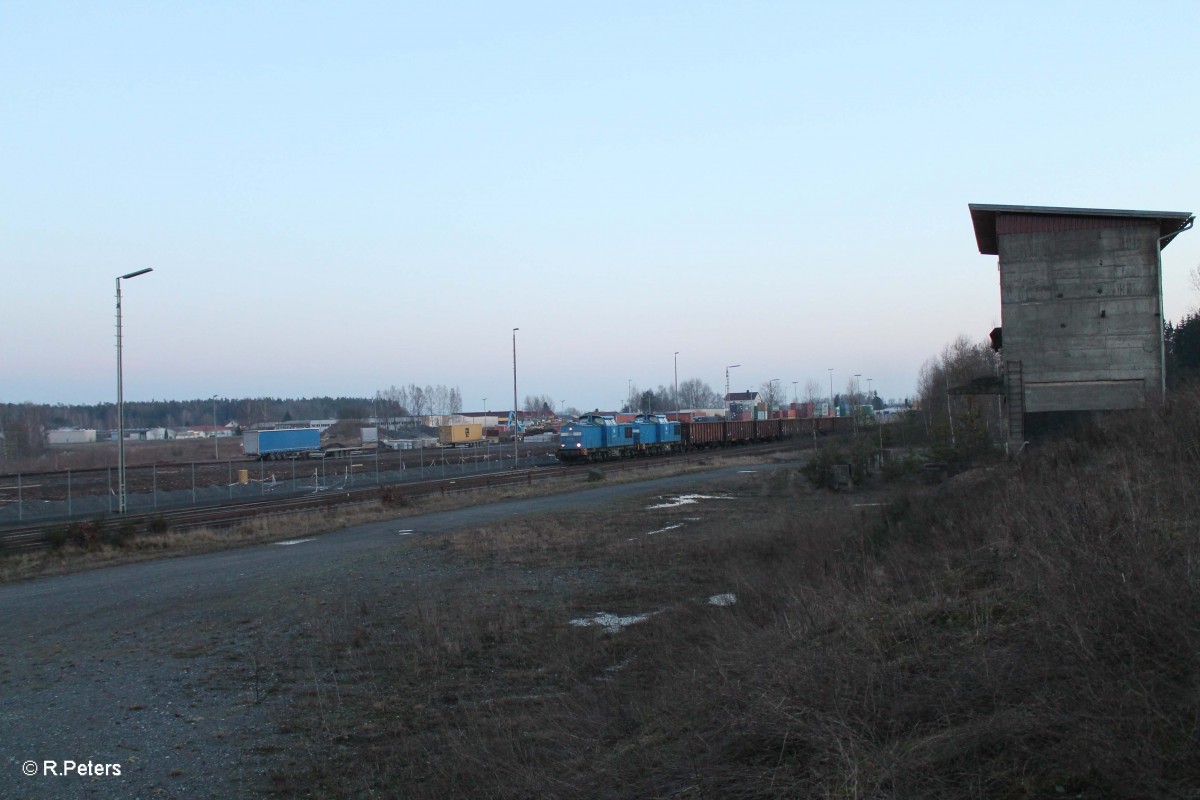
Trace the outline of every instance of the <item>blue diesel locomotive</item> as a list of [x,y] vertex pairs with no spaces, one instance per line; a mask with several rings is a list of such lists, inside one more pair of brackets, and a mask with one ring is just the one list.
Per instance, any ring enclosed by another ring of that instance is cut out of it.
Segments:
[[680,448],[681,435],[679,422],[670,422],[664,414],[641,414],[629,423],[617,423],[613,416],[594,412],[582,415],[574,422],[564,425],[560,431],[559,459],[564,462],[580,462],[616,459],[640,455],[654,455],[667,453]]

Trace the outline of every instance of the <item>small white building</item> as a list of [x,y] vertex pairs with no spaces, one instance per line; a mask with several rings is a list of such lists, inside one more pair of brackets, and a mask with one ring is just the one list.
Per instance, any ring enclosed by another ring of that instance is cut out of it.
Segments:
[[53,446],[58,445],[63,445],[93,443],[97,442],[96,431],[93,429],[64,429],[62,430],[52,430],[47,433],[49,445]]

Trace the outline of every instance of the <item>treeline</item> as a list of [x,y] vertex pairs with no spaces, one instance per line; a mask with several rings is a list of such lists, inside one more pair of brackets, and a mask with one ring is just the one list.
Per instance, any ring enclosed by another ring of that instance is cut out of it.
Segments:
[[677,396],[674,387],[665,387],[661,385],[656,389],[642,390],[632,382],[628,384],[628,396],[620,411],[625,412],[661,412],[672,411],[676,409],[718,408],[724,406],[724,397],[715,391],[705,382],[699,379],[688,379],[680,382]]
[[1166,365],[1168,386],[1174,386],[1200,378],[1200,310],[1194,310],[1184,316],[1177,325],[1167,323],[1164,333],[1167,352],[1167,360]]

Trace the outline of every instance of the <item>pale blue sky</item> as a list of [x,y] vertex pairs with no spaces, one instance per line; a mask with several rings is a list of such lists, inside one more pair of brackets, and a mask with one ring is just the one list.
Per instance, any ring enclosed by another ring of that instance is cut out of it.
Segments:
[[[921,364],[960,333],[980,340],[1000,318],[995,258],[977,254],[968,202],[1198,211],[1200,2],[882,3],[70,3],[5,1],[0,6],[0,272],[5,278],[0,330],[0,402],[98,402],[115,399],[114,278],[145,266],[156,271],[124,284],[126,400],[254,396],[373,395],[377,389],[411,383],[459,386],[467,407],[502,407],[512,392],[511,329],[518,326],[519,394],[547,394],[579,408],[614,407],[631,380],[642,387],[671,384],[675,350],[681,376],[724,388],[724,366],[735,363],[734,389],[833,377],[838,391],[858,372],[887,398],[912,394]],[[1164,251],[1166,315],[1175,320],[1198,301],[1187,276],[1200,262],[1200,232],[1186,232]]]

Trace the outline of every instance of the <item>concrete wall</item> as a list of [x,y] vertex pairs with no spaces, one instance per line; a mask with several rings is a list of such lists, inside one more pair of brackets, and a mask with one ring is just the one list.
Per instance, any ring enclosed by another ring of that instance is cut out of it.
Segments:
[[1004,360],[1022,363],[1025,413],[1129,408],[1162,396],[1162,329],[1158,250],[1159,222],[1151,220],[1144,223],[1104,229],[1066,230],[998,235],[1000,266]]

